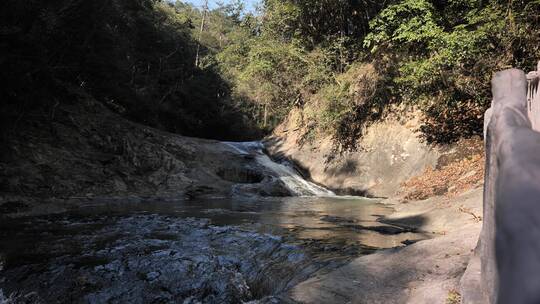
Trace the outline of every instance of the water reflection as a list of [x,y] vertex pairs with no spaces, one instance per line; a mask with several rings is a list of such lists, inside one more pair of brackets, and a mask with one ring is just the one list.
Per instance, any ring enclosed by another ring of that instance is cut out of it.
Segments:
[[178,302],[188,294],[203,302],[222,303],[244,301],[277,295],[320,271],[329,271],[343,265],[356,256],[370,253],[377,249],[401,246],[430,236],[411,232],[397,226],[380,223],[379,218],[392,213],[393,209],[373,199],[339,197],[327,198],[292,197],[288,198],[255,198],[184,201],[180,200],[104,201],[73,205],[66,213],[54,215],[0,220],[0,294],[3,290],[10,295],[34,294],[45,302],[69,303],[73,300],[85,302],[132,302],[137,299],[149,302]]
[[378,221],[378,219],[392,213],[393,209],[377,200],[357,197],[289,197],[287,198],[253,198],[215,199],[184,201],[180,200],[152,201],[146,201],[135,203],[128,203],[120,201],[104,203],[100,202],[88,204],[69,211],[72,215],[96,215],[117,216],[139,214],[156,214],[181,217],[208,218],[213,225],[223,226],[227,225],[244,226],[262,232],[289,236],[302,240],[318,240],[338,244],[353,244],[366,247],[385,248],[391,248],[430,237],[424,234],[405,231],[401,233],[383,233],[368,229],[372,227],[389,226]]

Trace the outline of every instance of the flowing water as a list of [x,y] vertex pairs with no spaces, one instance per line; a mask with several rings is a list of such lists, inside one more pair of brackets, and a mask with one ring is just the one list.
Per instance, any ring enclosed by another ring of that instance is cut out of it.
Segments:
[[401,246],[430,236],[400,227],[382,224],[379,220],[394,210],[377,200],[355,197],[340,197],[321,187],[303,179],[291,166],[276,163],[263,153],[259,143],[226,143],[240,153],[255,154],[256,162],[275,172],[296,196],[283,198],[238,197],[226,199],[172,200],[117,200],[84,202],[61,214],[13,219],[0,218],[0,303],[182,303],[238,303],[257,300],[260,304],[286,301],[286,290],[312,276],[338,268],[357,256],[371,253],[376,250]]
[[263,152],[264,148],[263,144],[260,142],[227,142],[225,143],[241,154],[248,155],[253,155],[258,163],[264,167],[274,172],[292,193],[296,196],[336,196],[333,192],[303,178],[295,169],[290,162],[280,163],[271,160],[269,156]]

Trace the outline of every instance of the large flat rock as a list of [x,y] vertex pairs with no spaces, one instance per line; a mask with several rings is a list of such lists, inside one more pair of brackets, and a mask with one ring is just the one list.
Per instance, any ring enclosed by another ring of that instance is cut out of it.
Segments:
[[[416,224],[420,229],[441,234],[436,238],[416,243],[407,247],[380,251],[374,254],[357,258],[349,264],[327,274],[315,277],[296,286],[290,291],[290,295],[294,300],[305,303],[429,303],[444,303],[451,292],[459,291],[459,283],[477,243],[481,225],[472,214],[480,214],[482,193],[480,188],[451,200],[440,198],[414,203],[409,206],[402,205],[394,216],[394,221],[400,218],[405,222]],[[454,217],[454,221],[439,220],[442,213],[450,217]]]

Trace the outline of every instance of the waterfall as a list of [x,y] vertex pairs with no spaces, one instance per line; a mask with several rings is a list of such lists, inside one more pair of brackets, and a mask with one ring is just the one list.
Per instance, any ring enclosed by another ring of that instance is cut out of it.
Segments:
[[295,196],[335,196],[335,194],[331,191],[304,179],[294,168],[290,163],[278,163],[272,160],[268,155],[263,152],[265,146],[260,142],[223,142],[240,154],[245,155],[252,155],[259,164],[275,173],[277,176]]

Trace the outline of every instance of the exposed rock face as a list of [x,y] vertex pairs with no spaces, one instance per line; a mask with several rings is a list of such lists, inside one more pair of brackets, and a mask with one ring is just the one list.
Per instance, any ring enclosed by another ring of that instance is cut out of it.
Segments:
[[[172,218],[160,215],[140,215],[112,218],[90,215],[78,220],[66,219],[59,216],[29,225],[32,236],[61,236],[41,248],[36,245],[35,256],[20,258],[28,262],[7,265],[0,254],[0,302],[30,303],[71,302],[75,299],[92,303],[112,302],[229,303],[252,301],[259,303],[278,303],[291,298],[311,303],[332,299],[338,303],[349,301],[377,303],[393,303],[388,297],[396,298],[395,303],[422,303],[419,299],[437,300],[444,297],[444,293],[456,286],[476,237],[474,228],[478,226],[465,212],[466,221],[455,221],[464,215],[455,204],[448,213],[446,201],[437,206],[421,203],[417,206],[434,208],[428,211],[412,212],[413,204],[407,204],[408,211],[401,213],[399,219],[385,218],[385,223],[400,224],[398,228],[362,225],[349,217],[321,216],[323,224],[362,232],[354,235],[408,233],[408,229],[441,232],[447,229],[455,233],[426,242],[404,241],[391,246],[412,245],[403,249],[394,249],[355,259],[353,263],[331,272],[344,260],[332,261],[331,252],[346,252],[347,246],[324,246],[323,251],[330,253],[322,261],[305,250],[317,243],[304,243],[304,250],[280,237],[238,227],[216,227],[201,219]],[[76,197],[111,196],[152,197],[167,196],[190,199],[233,196],[291,196],[291,190],[285,185],[278,172],[272,172],[251,153],[239,153],[227,145],[216,141],[188,138],[156,130],[124,120],[93,100],[87,100],[77,104],[60,106],[55,120],[35,119],[0,149],[0,213],[18,213],[36,206],[47,209],[41,214],[56,213],[43,204],[45,198],[56,197],[68,204],[77,201]],[[439,152],[420,142],[414,131],[415,127],[390,120],[372,125],[360,143],[361,151],[332,156],[332,141],[328,138],[298,146],[300,132],[295,131],[294,114],[267,143],[268,150],[276,157],[288,156],[309,172],[315,181],[335,189],[378,196],[393,196],[403,181],[440,161]],[[440,274],[431,272],[445,256],[450,247],[452,256]],[[14,224],[5,235],[29,232]],[[296,217],[304,213],[285,209]],[[320,231],[310,226],[310,234]],[[403,269],[390,276],[386,275],[397,269]],[[437,294],[429,293],[435,287]]]
[[300,247],[288,244],[280,237],[258,233],[238,228],[213,226],[205,219],[184,219],[155,215],[142,215],[133,217],[111,218],[93,216],[78,220],[68,218],[44,219],[37,221],[20,233],[21,237],[28,237],[31,230],[35,237],[51,238],[47,231],[65,232],[56,236],[54,245],[36,239],[34,252],[21,252],[20,254],[34,254],[35,262],[18,266],[16,258],[9,259],[10,266],[0,278],[0,285],[8,294],[0,295],[0,300],[12,299],[14,303],[24,303],[27,299],[32,303],[70,303],[74,302],[95,303],[238,303],[278,294],[303,280],[318,267]]
[[415,131],[417,127],[413,120],[408,120],[407,124],[402,123],[397,119],[389,119],[374,124],[368,127],[366,133],[359,143],[359,151],[353,152],[345,152],[341,155],[336,155],[332,139],[328,137],[308,142],[302,144],[301,136],[305,130],[298,123],[298,118],[301,114],[297,110],[291,112],[287,120],[275,131],[273,136],[265,143],[270,154],[276,157],[284,156],[292,159],[301,167],[309,172],[311,178],[316,182],[337,191],[376,196],[389,197],[394,195],[399,190],[400,184],[411,177],[419,174],[428,166],[436,167],[440,152],[422,142],[418,137]]
[[265,171],[250,155],[240,155],[232,148],[218,141],[190,138],[161,131],[128,121],[112,112],[97,101],[88,98],[69,105],[63,104],[58,107],[54,118],[36,117],[21,121],[20,126],[0,149],[0,202],[12,202],[5,197],[16,196],[50,198],[117,196],[167,196],[192,198],[203,197],[222,197],[240,193],[235,184],[241,184],[260,195],[290,195],[271,178],[271,172]]

